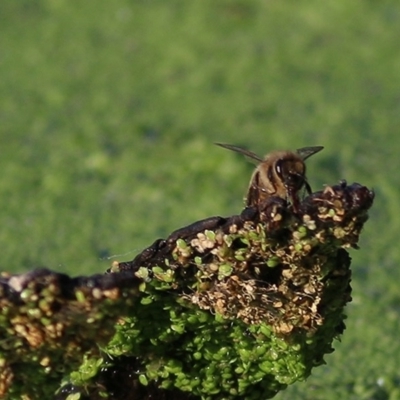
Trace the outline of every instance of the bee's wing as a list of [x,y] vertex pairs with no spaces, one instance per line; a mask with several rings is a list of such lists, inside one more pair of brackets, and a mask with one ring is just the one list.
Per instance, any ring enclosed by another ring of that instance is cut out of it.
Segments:
[[301,148],[296,150],[297,154],[304,160],[306,160],[306,159],[320,151],[325,147],[321,146],[315,146],[313,147],[307,147]]
[[262,162],[263,160],[261,157],[254,153],[248,150],[234,145],[219,143],[214,143],[219,146],[227,149],[233,151],[237,152],[244,155],[249,158],[253,160],[255,160],[259,162]]

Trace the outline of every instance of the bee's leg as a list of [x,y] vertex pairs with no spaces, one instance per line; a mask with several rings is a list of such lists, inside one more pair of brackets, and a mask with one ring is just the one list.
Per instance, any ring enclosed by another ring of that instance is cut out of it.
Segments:
[[290,187],[288,188],[287,189],[287,197],[290,201],[292,205],[293,211],[293,213],[297,214],[299,210],[300,203],[298,190],[300,189],[296,188]]
[[305,179],[304,181],[304,185],[307,193],[309,196],[312,192],[312,190],[309,184]]
[[265,225],[268,232],[271,233],[281,231],[284,227],[286,218],[288,214],[288,204],[286,200],[280,197],[274,196],[268,198],[261,203],[260,202],[259,209],[258,208],[260,221]]

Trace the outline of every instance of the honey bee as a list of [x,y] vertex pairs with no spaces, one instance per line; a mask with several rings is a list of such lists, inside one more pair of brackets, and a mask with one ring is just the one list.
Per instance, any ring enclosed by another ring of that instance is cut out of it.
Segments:
[[250,151],[234,145],[219,143],[214,143],[222,147],[242,154],[259,163],[251,178],[246,199],[246,206],[259,207],[263,202],[271,197],[276,196],[290,201],[295,212],[297,212],[300,204],[299,191],[304,187],[308,194],[311,194],[311,188],[306,179],[306,167],[304,161],[314,154],[322,150],[323,146],[306,147],[298,149],[295,151],[275,151],[268,154],[263,158]]

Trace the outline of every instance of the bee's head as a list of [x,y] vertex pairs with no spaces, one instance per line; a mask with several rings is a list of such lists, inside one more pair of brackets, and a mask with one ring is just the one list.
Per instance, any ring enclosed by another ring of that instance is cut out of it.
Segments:
[[292,157],[288,157],[282,158],[276,161],[275,166],[275,171],[277,175],[281,180],[284,185],[288,191],[297,191],[301,189],[306,182],[305,175],[306,169],[305,164],[301,158],[295,155]]

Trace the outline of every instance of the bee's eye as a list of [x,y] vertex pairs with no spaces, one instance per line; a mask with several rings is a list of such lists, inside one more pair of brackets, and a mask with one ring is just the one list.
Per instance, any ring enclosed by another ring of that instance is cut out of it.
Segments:
[[277,174],[280,178],[284,178],[282,176],[282,166],[283,160],[278,160],[275,165],[275,169]]
[[275,165],[275,169],[276,173],[280,179],[281,178],[284,182],[287,178],[289,174],[290,176],[290,166],[288,166],[288,162],[286,160],[280,159],[276,161]]

